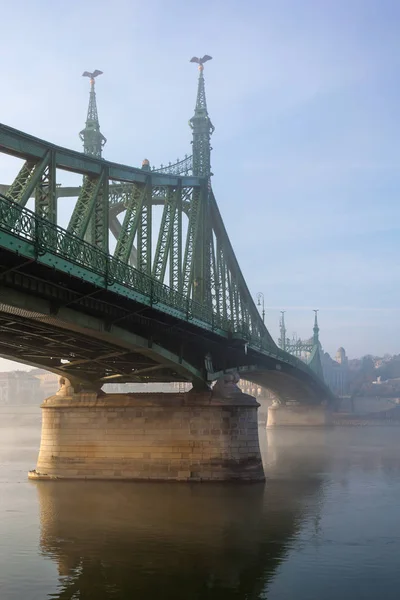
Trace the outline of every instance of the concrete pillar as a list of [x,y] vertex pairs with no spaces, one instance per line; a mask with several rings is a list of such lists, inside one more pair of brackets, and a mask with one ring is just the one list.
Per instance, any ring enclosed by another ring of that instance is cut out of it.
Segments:
[[267,428],[278,427],[322,427],[331,425],[331,417],[330,412],[325,405],[303,405],[294,403],[292,404],[274,404],[268,408]]
[[218,398],[210,392],[180,394],[166,393],[110,394],[91,392],[75,394],[70,386],[64,385],[63,390],[42,403],[42,433],[40,450],[36,469],[29,474],[30,479],[106,479],[216,481],[236,480],[243,481],[262,481],[264,477],[258,439],[257,412],[258,404],[254,398],[245,394],[239,394],[230,398]]

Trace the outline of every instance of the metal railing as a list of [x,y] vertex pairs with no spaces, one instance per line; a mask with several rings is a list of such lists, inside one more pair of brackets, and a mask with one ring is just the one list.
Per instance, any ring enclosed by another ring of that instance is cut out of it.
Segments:
[[[237,323],[222,317],[204,304],[197,302],[146,274],[106,253],[29,210],[20,206],[0,193],[0,245],[4,245],[1,238],[4,232],[32,245],[34,255],[37,260],[49,253],[61,258],[102,278],[104,287],[128,297],[131,290],[147,298],[149,306],[163,305],[176,310],[185,321],[197,321],[196,326],[203,324],[205,328],[238,335],[249,346],[310,374],[310,370],[302,361],[277,347],[272,349],[263,342],[263,335],[257,324]],[[116,285],[121,286],[118,291],[111,289]],[[58,269],[63,270],[62,265],[56,265]],[[82,277],[81,271],[78,277]],[[164,310],[159,306],[159,310]]]
[[173,164],[169,163],[168,165],[162,165],[158,168],[152,168],[152,172],[159,173],[174,175],[183,175],[188,176],[193,170],[193,155],[188,156],[186,155],[184,159],[181,160],[177,159],[177,162]]

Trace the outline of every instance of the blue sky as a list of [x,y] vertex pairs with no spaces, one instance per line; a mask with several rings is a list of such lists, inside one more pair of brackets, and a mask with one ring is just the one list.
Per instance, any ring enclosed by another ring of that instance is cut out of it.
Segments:
[[[321,341],[331,354],[342,344],[350,355],[400,353],[400,280],[399,276],[400,224],[400,41],[400,2],[385,0],[315,0],[183,1],[93,0],[61,2],[17,0],[2,7],[0,122],[68,147],[81,149],[78,133],[84,126],[88,97],[88,80],[81,77],[83,70],[101,69],[105,73],[97,81],[97,95],[101,128],[108,141],[104,153],[105,158],[139,166],[145,156],[156,166],[190,153],[190,131],[187,124],[194,107],[197,73],[190,56],[210,53],[214,58],[205,68],[208,109],[216,129],[213,138],[213,187],[233,246],[251,291],[265,293],[268,328],[277,338],[279,309],[286,309],[288,330],[304,337],[311,335],[313,308],[320,308]],[[1,157],[0,181],[6,184],[15,174],[15,164]]]

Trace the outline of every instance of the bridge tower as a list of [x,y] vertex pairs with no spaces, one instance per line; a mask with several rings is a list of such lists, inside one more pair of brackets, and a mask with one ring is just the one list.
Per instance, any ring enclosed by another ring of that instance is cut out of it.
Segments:
[[278,344],[281,349],[285,351],[286,349],[286,332],[285,319],[284,317],[285,311],[281,311],[280,324],[279,322],[280,330],[280,337],[278,341]]
[[193,150],[193,175],[203,177],[210,177],[211,173],[211,163],[210,159],[211,151],[210,138],[215,129],[208,115],[203,70],[204,72],[204,64],[213,57],[206,55],[201,58],[193,57],[190,61],[198,64],[199,73],[197,95],[196,103],[193,117],[190,119],[189,124],[192,129],[193,138],[192,142]]
[[315,346],[319,345],[319,334],[318,315],[318,309],[314,309],[315,316],[314,320],[313,335],[313,345]]
[[194,263],[193,272],[193,299],[201,303],[211,304],[211,284],[212,244],[211,228],[206,226],[212,221],[210,217],[211,165],[211,149],[210,138],[215,129],[208,114],[205,90],[204,73],[204,63],[213,58],[206,54],[202,58],[194,57],[190,61],[198,64],[199,75],[195,108],[193,117],[189,121],[192,132],[193,175],[203,178],[202,192],[198,203],[192,202],[198,206],[196,220],[204,226],[195,228],[198,229],[196,244],[203,250],[197,253]]
[[89,103],[85,128],[78,134],[83,142],[84,153],[98,158],[102,158],[102,151],[107,139],[101,134],[97,108],[95,88],[95,78],[103,73],[96,69],[94,72],[85,71],[82,76],[90,78],[90,88]]
[[313,335],[312,342],[312,351],[310,357],[308,361],[308,365],[321,380],[324,381],[323,369],[322,365],[321,354],[321,345],[319,339],[318,311],[317,309],[314,309],[315,316],[314,319]]

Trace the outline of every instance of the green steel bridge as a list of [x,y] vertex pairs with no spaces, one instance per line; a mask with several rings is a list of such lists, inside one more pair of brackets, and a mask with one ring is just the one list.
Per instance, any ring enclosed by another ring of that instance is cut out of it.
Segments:
[[[240,376],[275,391],[282,401],[318,403],[331,397],[323,381],[316,322],[309,364],[277,346],[266,328],[254,303],[228,237],[211,185],[211,155],[210,138],[214,130],[207,108],[202,64],[211,57],[193,60],[199,63],[198,89],[194,115],[190,120],[193,138],[191,155],[173,165],[152,170],[147,159],[139,169],[102,159],[102,149],[106,141],[100,130],[95,93],[95,78],[100,72],[84,73],[90,77],[90,97],[86,125],[80,135],[84,146],[84,153],[63,148],[0,123],[0,153],[20,159],[20,168],[11,184],[0,186],[0,356],[57,373],[83,388],[98,389],[105,383],[190,381],[196,389],[203,389],[227,373],[239,372]],[[65,197],[76,200],[67,228],[59,227],[58,204]],[[77,174],[82,178],[80,187],[61,187],[57,178],[65,171]],[[154,220],[154,206],[163,207],[159,224]],[[33,198],[34,210],[26,208]]]

